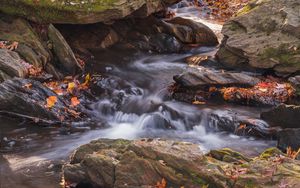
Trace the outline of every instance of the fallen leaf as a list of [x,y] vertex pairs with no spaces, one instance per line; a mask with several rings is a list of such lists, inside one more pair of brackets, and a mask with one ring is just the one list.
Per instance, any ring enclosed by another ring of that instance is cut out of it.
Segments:
[[159,181],[158,181],[155,187],[158,188],[166,188],[167,187],[167,183],[165,179],[163,178],[160,183]]
[[47,102],[46,107],[51,108],[54,106],[57,101],[57,97],[55,96],[51,96],[47,98],[46,101]]
[[71,106],[74,107],[80,104],[80,102],[77,97],[72,97],[71,100]]
[[75,88],[76,84],[74,82],[70,82],[69,84],[68,82],[68,86],[67,91],[70,93],[72,93]]
[[200,101],[193,101],[192,105],[193,104],[198,105],[202,105],[207,103]]
[[293,151],[291,147],[288,147],[286,152],[288,157],[292,159],[296,159],[300,154],[300,149],[299,147],[298,151]]
[[88,85],[91,79],[90,73],[89,75],[88,73],[85,77],[85,82],[82,84],[86,86],[87,85]]

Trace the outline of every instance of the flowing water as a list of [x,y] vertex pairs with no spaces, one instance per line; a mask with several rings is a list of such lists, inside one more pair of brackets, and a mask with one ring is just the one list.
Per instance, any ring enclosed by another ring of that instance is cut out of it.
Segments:
[[[76,131],[57,127],[46,127],[30,126],[25,123],[17,123],[13,120],[2,117],[0,138],[6,143],[5,147],[1,147],[0,152],[4,155],[0,155],[0,188],[9,187],[57,187],[61,165],[75,148],[92,140],[100,138],[122,138],[127,139],[146,138],[168,138],[199,143],[200,147],[205,151],[218,148],[229,147],[251,155],[256,154],[266,148],[274,145],[273,141],[255,139],[250,137],[242,137],[213,129],[217,120],[211,117],[212,113],[224,115],[230,114],[237,114],[246,118],[257,119],[261,110],[259,108],[215,103],[203,105],[192,105],[172,100],[169,95],[168,88],[172,83],[172,77],[183,72],[188,66],[182,59],[193,54],[213,55],[217,49],[203,47],[181,54],[158,55],[152,54],[133,54],[117,51],[94,52],[94,60],[93,71],[98,74],[107,75],[98,85],[106,91],[106,95],[101,95],[97,101],[90,104],[88,112],[97,124],[92,126],[86,123],[76,123],[72,125]],[[178,9],[178,15],[190,18],[199,21],[203,21],[197,10]],[[208,22],[208,25],[218,32],[222,29],[220,24]]]

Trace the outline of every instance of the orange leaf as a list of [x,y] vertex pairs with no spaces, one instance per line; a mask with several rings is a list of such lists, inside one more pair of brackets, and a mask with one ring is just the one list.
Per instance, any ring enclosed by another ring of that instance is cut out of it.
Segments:
[[75,107],[76,106],[80,104],[80,102],[77,97],[72,97],[71,100],[71,106]]
[[57,97],[55,96],[51,96],[47,98],[46,101],[47,102],[46,107],[51,108],[54,106],[57,101]]

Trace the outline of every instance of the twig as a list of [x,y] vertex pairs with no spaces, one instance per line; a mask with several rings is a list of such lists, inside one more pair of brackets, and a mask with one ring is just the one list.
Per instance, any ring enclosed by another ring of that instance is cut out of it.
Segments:
[[49,120],[45,119],[32,116],[21,114],[13,112],[7,111],[0,111],[0,114],[7,115],[20,118],[24,118],[32,121],[35,123],[43,123],[48,125],[52,125],[56,124],[54,125],[60,124],[58,125],[65,124],[67,123],[65,122],[54,120]]

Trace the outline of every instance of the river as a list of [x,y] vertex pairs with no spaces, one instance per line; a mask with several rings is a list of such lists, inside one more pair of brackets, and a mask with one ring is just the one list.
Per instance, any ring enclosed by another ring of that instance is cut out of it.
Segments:
[[[210,131],[209,127],[213,127],[215,122],[210,116],[212,112],[223,114],[230,112],[252,119],[258,119],[262,109],[255,107],[248,107],[235,105],[214,103],[202,105],[193,105],[173,100],[169,95],[168,88],[173,82],[173,76],[182,73],[188,66],[183,59],[194,54],[214,55],[216,48],[209,48],[203,47],[194,49],[183,54],[176,54],[160,55],[149,53],[129,53],[112,50],[97,52],[93,52],[94,56],[91,73],[106,76],[100,84],[109,91],[105,96],[100,97],[90,105],[88,112],[96,123],[91,126],[87,123],[73,123],[72,128],[29,126],[25,122],[21,123],[1,116],[1,130],[0,137],[6,145],[0,147],[0,188],[13,187],[23,188],[36,187],[50,188],[58,186],[61,167],[75,148],[92,140],[100,138],[122,138],[126,139],[149,138],[167,138],[198,143],[202,149],[206,151],[219,148],[229,147],[250,155],[254,155],[271,146],[275,145],[274,141],[238,136],[231,133],[219,131]],[[181,16],[206,23],[210,27],[220,36],[221,25],[210,21],[204,20],[196,8],[177,9],[177,16]]]

